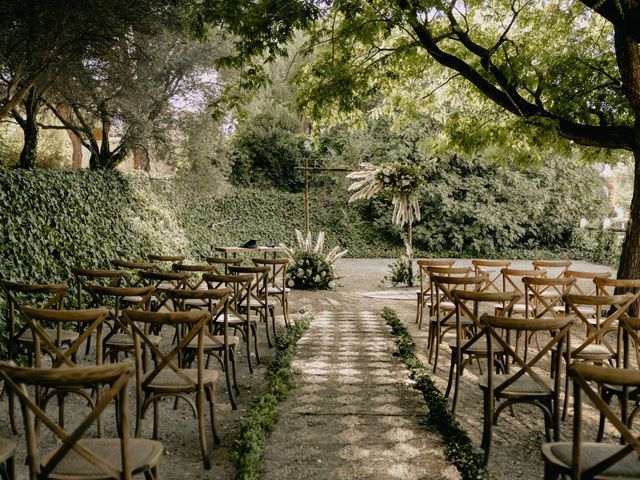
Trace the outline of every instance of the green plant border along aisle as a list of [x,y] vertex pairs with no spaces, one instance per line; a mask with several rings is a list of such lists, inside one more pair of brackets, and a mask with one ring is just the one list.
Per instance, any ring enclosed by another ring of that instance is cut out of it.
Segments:
[[258,396],[242,421],[240,433],[232,448],[231,458],[236,467],[236,480],[255,480],[259,478],[260,462],[267,439],[278,418],[277,405],[287,397],[289,391],[295,387],[293,380],[296,373],[291,367],[291,362],[296,352],[297,342],[308,328],[312,319],[311,313],[306,313],[295,320],[295,325],[287,329],[285,333],[276,338],[277,352],[275,356],[267,365],[266,377],[267,385],[263,393]]
[[409,370],[409,377],[415,382],[413,387],[422,393],[429,409],[427,420],[428,424],[437,429],[442,436],[445,446],[445,455],[448,461],[455,465],[464,480],[491,478],[483,464],[483,458],[481,454],[475,451],[468,434],[459,424],[449,409],[447,401],[428,374],[424,365],[415,353],[415,343],[406,327],[402,324],[395,311],[385,306],[381,316],[392,329],[399,355]]

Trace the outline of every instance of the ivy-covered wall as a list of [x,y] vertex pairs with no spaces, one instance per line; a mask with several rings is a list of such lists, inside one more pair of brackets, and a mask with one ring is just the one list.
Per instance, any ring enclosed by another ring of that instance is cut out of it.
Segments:
[[[252,238],[263,244],[295,244],[294,229],[304,229],[304,195],[268,190],[231,188],[219,194],[180,182],[152,179],[143,175],[123,175],[116,172],[68,171],[24,171],[7,169],[0,172],[0,277],[9,279],[38,282],[68,281],[70,268],[74,266],[107,267],[112,258],[143,259],[150,253],[182,253],[194,261],[213,253],[216,246],[241,244]],[[334,200],[323,202],[323,208],[312,208],[312,227],[326,229],[328,245],[341,244],[355,255],[370,256],[389,254],[397,246],[373,239],[373,232],[357,214],[346,209],[346,195],[338,195]]]

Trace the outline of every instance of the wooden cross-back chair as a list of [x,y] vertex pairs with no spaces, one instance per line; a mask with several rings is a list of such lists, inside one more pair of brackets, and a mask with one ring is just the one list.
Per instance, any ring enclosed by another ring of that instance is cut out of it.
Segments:
[[[34,351],[35,367],[39,368],[43,367],[42,356],[47,353],[51,360],[50,368],[72,368],[78,366],[77,355],[81,345],[95,332],[96,338],[95,365],[102,365],[103,361],[102,352],[102,332],[103,322],[108,313],[107,309],[101,308],[82,310],[70,310],[40,309],[28,307],[21,307],[20,311],[31,330],[34,341]],[[45,410],[48,403],[54,396],[58,399],[59,425],[64,428],[64,401],[67,394],[72,393],[80,395],[93,406],[95,402],[89,393],[82,389],[67,389],[53,388],[46,392],[36,391],[36,402]],[[65,326],[73,325],[77,331],[83,332],[70,344],[65,344],[61,333]],[[51,330],[43,328],[48,324],[54,324],[56,335],[52,337]],[[100,435],[102,432],[102,426],[99,421],[98,426]]]
[[[619,326],[618,331],[618,335],[622,337],[618,343],[619,347],[616,365],[621,366],[626,369],[636,369],[640,368],[640,317],[633,317],[623,316],[618,320]],[[601,396],[604,402],[608,405],[615,396],[618,400],[620,405],[620,417],[630,428],[638,409],[633,410],[633,415],[628,414],[629,402],[634,401],[637,407],[640,400],[640,386],[630,389],[628,388],[624,389],[617,385],[602,384],[601,389]],[[601,441],[604,433],[605,417],[601,411],[597,441]]]
[[267,289],[270,298],[274,298],[278,300],[282,309],[285,325],[290,326],[289,311],[289,295],[290,289],[286,284],[286,274],[289,263],[289,259],[285,258],[276,258],[268,259],[252,258],[252,262],[259,267],[266,266],[270,267],[267,283],[268,283]]
[[[113,362],[118,362],[119,353],[132,354],[134,349],[133,336],[122,319],[122,313],[125,308],[137,310],[148,310],[155,291],[154,286],[132,287],[115,287],[89,284],[85,287],[92,298],[92,303],[97,306],[108,307],[109,313],[104,322],[109,322],[109,331],[104,335],[103,344],[103,354]],[[125,305],[124,298],[139,298],[138,303]],[[161,340],[160,334],[153,335],[155,343],[159,344]]]
[[[76,289],[76,308],[81,309],[88,309],[103,306],[95,302],[96,298],[89,293],[87,289],[87,285],[102,285],[112,287],[116,287],[121,286],[125,273],[123,270],[114,270],[92,269],[77,267],[73,267],[71,270],[73,276]],[[85,355],[89,354],[91,346],[91,337],[89,337],[86,344]]]
[[[506,408],[518,403],[525,403],[533,405],[541,409],[545,420],[545,432],[548,441],[559,439],[561,374],[560,362],[552,362],[552,370],[548,377],[541,373],[540,362],[555,349],[565,352],[570,342],[570,332],[575,320],[572,316],[539,318],[502,317],[485,314],[480,318],[486,335],[487,358],[493,359],[496,347],[501,349],[505,354],[504,373],[496,374],[490,365],[487,369],[487,374],[481,377],[477,383],[483,392],[484,406],[483,436],[481,445],[484,450],[484,464],[489,461],[493,425],[497,424],[500,413]],[[552,332],[550,337],[530,360],[524,360],[511,345],[510,341],[512,332],[520,333],[526,336],[536,332]],[[496,400],[501,403],[496,407]],[[509,371],[513,367],[517,371]]]
[[[522,269],[504,268],[501,271],[503,291],[518,291],[521,295],[521,301],[512,306],[510,315],[515,316],[520,315],[527,316],[527,306],[525,302],[525,287],[522,281],[523,277],[537,278],[544,277],[547,273],[543,270]],[[502,315],[502,311],[505,306],[504,304],[496,303],[495,308],[495,315]]]
[[[429,359],[431,361],[433,355],[433,371],[435,372],[437,368],[439,355],[439,347],[445,334],[451,331],[455,331],[458,322],[466,329],[472,329],[468,332],[471,336],[474,325],[472,320],[464,317],[457,321],[455,317],[456,309],[455,300],[452,294],[453,290],[468,290],[477,292],[482,290],[486,279],[485,275],[477,276],[436,275],[432,269],[431,276],[436,294],[436,315],[430,322],[430,331],[432,335],[430,340]],[[447,302],[447,308],[442,308],[443,302]],[[448,305],[453,305],[452,309],[448,308]]]
[[[564,295],[570,292],[575,284],[576,279],[572,277],[523,277],[522,280],[524,286],[525,314],[526,318],[561,317],[565,316],[567,308],[564,302]],[[538,333],[534,332],[530,337],[524,339],[524,358],[526,359],[528,355],[529,344],[533,337],[539,343]]]
[[431,317],[433,308],[432,301],[433,300],[431,291],[433,287],[428,269],[430,267],[443,267],[450,268],[455,264],[455,260],[449,259],[418,259],[417,263],[419,270],[419,289],[417,292],[417,303],[416,322],[420,330],[422,324],[425,308],[427,309],[429,318]]
[[[111,479],[124,480],[131,479],[133,475],[144,473],[147,478],[157,478],[157,470],[163,451],[162,444],[155,441],[129,438],[128,427],[128,397],[127,384],[133,370],[130,362],[100,366],[56,369],[45,369],[17,367],[11,362],[0,362],[0,375],[18,397],[22,406],[27,442],[27,459],[30,480],[53,479],[65,480],[96,479]],[[30,397],[27,386],[32,386],[38,389],[94,389],[102,391],[102,396],[74,430],[69,432],[50,418],[42,407]],[[117,400],[116,419],[121,438],[83,438],[88,430],[104,413],[113,400]],[[40,452],[38,441],[41,437],[34,427],[34,416],[38,423],[47,427],[55,436],[60,444],[44,455]],[[103,391],[105,384],[110,386]]]
[[234,257],[206,257],[206,262],[216,267],[209,273],[215,274],[224,275],[228,274],[228,266],[240,266],[242,263],[242,258]]
[[268,288],[268,276],[271,268],[266,266],[258,267],[256,266],[252,267],[228,266],[229,274],[236,275],[250,274],[254,276],[254,280],[251,286],[251,292],[247,299],[250,299],[250,304],[240,304],[241,309],[249,308],[259,314],[260,320],[265,322],[267,339],[270,349],[273,345],[269,328],[269,320],[271,319],[274,341],[276,336],[275,314],[274,311],[275,304],[270,299]]
[[572,289],[572,293],[583,295],[590,295],[597,294],[597,287],[595,280],[599,278],[607,278],[611,277],[611,272],[595,272],[571,270],[566,270],[563,277],[567,278],[571,277],[577,279]]
[[[205,368],[205,329],[213,314],[217,314],[225,308],[230,291],[226,289],[217,289],[218,299],[212,312],[196,309],[188,311],[164,312],[149,312],[137,310],[125,310],[124,315],[125,321],[129,324],[134,336],[136,367],[136,436],[140,436],[141,422],[148,407],[154,405],[153,438],[157,438],[159,425],[159,402],[166,397],[182,398],[190,406],[197,420],[201,453],[204,466],[207,470],[211,468],[205,432],[205,400],[209,402],[213,438],[215,443],[220,442],[215,425],[215,387],[218,376],[218,371]],[[176,342],[168,352],[164,352],[147,336],[148,329],[138,327],[142,324],[147,325],[151,324],[174,329],[176,334]],[[143,359],[149,351],[157,359],[152,366]],[[195,361],[195,368],[186,368],[190,360]],[[195,350],[187,348],[195,340],[197,346]],[[196,399],[195,404],[189,396],[195,393]]]
[[435,276],[458,277],[469,277],[474,270],[470,267],[457,267],[429,266],[427,269],[427,276],[430,284],[429,291],[429,298],[428,302],[430,316],[429,320],[428,339],[427,348],[431,353],[433,342],[435,335],[436,324],[440,316],[446,315],[451,316],[455,310],[455,306],[453,302],[443,298],[443,293],[438,291],[433,278]]
[[[206,365],[208,369],[210,357],[214,356],[224,370],[230,403],[233,410],[237,409],[236,395],[240,393],[237,381],[236,356],[237,347],[241,340],[236,336],[229,334],[228,318],[228,304],[229,298],[232,294],[232,289],[222,287],[202,290],[176,289],[168,292],[172,300],[175,311],[189,311],[188,302],[193,299],[208,303],[207,307],[202,309],[210,313],[209,321],[204,331],[204,353],[206,357]],[[198,349],[197,341],[194,340],[186,346],[187,351]],[[220,306],[221,291],[228,293],[224,300],[227,305]]]
[[[445,396],[448,397],[453,386],[454,392],[451,410],[454,414],[456,409],[460,384],[460,379],[465,369],[473,360],[477,360],[482,375],[480,360],[486,358],[486,337],[480,323],[479,316],[482,304],[492,305],[497,302],[505,304],[504,312],[508,314],[511,305],[516,303],[520,297],[519,291],[504,292],[452,290],[451,295],[456,306],[455,327],[455,338],[448,342],[451,352],[451,362],[448,381]],[[496,358],[489,363],[488,368],[492,366],[494,361],[503,361],[501,349],[496,347],[495,352]],[[473,325],[472,335],[464,336],[468,329],[463,327],[463,318]]]
[[[630,293],[619,295],[584,295],[566,294],[564,297],[570,313],[578,318],[585,330],[585,339],[578,344],[570,346],[566,359],[567,368],[572,361],[579,361],[599,364],[608,363],[612,365],[619,358],[617,342],[612,345],[607,335],[613,332],[617,332],[619,322],[627,313],[632,304],[637,301],[637,297]],[[566,392],[563,414],[563,419],[565,418],[569,397],[569,381],[567,375],[565,388]],[[594,319],[584,313],[584,306],[592,308],[595,312]]]
[[169,297],[166,292],[169,290],[186,288],[186,283],[190,274],[186,272],[160,271],[140,271],[139,275],[146,286],[153,286],[155,290],[150,307],[151,311],[158,311],[169,306]]
[[484,275],[488,278],[484,286],[483,291],[492,292],[504,292],[504,286],[502,283],[502,269],[510,267],[512,262],[505,260],[495,260],[475,259],[471,261],[474,268],[475,275]]
[[[245,341],[245,345],[248,365],[250,373],[254,372],[251,351],[251,338],[253,338],[254,348],[257,363],[261,362],[260,361],[257,337],[257,323],[255,319],[252,315],[251,302],[251,293],[254,276],[250,274],[224,275],[216,274],[205,274],[203,277],[210,289],[225,288],[230,288],[231,292],[228,303],[228,314],[227,325],[234,330],[234,333],[240,331]],[[213,329],[214,333],[219,333],[220,329],[219,324],[225,321],[219,317],[213,320],[216,324]]]
[[629,314],[635,316],[640,315],[640,279],[617,279],[606,277],[599,277],[593,280],[596,287],[597,293],[601,295],[607,295],[623,293],[632,293],[637,299],[629,309]]
[[[569,376],[573,379],[575,400],[572,441],[546,443],[542,445],[542,453],[545,463],[544,479],[548,480],[555,479],[560,475],[567,475],[574,479],[640,479],[640,439],[629,428],[624,421],[614,413],[600,395],[599,391],[603,385],[615,386],[621,390],[637,390],[640,386],[640,371],[633,369],[614,368],[578,363],[573,363],[569,368]],[[583,393],[619,432],[625,444],[586,442],[582,439],[584,426],[583,409]]]
[[532,265],[535,270],[544,270],[547,277],[552,278],[559,278],[563,276],[565,271],[571,267],[573,262],[569,260],[532,260]]
[[[28,324],[20,318],[19,311],[21,307],[28,305],[44,308],[63,308],[68,285],[64,284],[32,284],[0,280],[0,285],[7,298],[7,352],[9,360],[18,362],[21,355],[26,354],[28,365],[34,365],[34,344],[33,333]],[[57,324],[55,330],[47,326],[49,334],[53,337],[60,335],[61,344],[69,345],[78,338],[78,332],[64,330]],[[17,433],[14,400],[12,393],[8,392],[9,413],[10,421],[13,433]],[[60,327],[60,333],[56,330]]]

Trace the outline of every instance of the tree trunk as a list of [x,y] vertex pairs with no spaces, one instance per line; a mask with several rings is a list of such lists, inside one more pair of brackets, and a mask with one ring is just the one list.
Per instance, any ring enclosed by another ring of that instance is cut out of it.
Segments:
[[[67,129],[66,131],[68,135],[71,142],[72,148],[72,157],[71,155],[72,169],[77,170],[82,167],[82,160],[83,156],[81,139],[70,129]],[[65,105],[60,105],[58,108],[59,112],[68,122],[72,121],[73,114],[71,108]]]
[[639,145],[634,151],[634,176],[633,195],[630,208],[630,217],[627,225],[617,274],[617,278],[626,279],[636,279],[640,278],[640,143],[640,128],[636,128],[637,145]]
[[20,155],[20,168],[29,169],[35,168],[37,162],[38,142],[39,131],[37,123],[38,101],[34,97],[33,89],[27,97],[24,103],[26,114],[25,122],[21,125],[23,129],[24,139],[23,148]]

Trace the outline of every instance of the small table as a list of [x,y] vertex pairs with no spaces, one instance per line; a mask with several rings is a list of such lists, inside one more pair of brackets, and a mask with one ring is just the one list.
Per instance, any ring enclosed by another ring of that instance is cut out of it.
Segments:
[[226,259],[231,252],[235,258],[238,253],[250,253],[254,252],[263,253],[266,258],[269,253],[273,254],[274,258],[277,253],[282,253],[286,252],[286,247],[270,246],[258,246],[253,248],[237,247],[216,247],[215,250],[224,253]]

